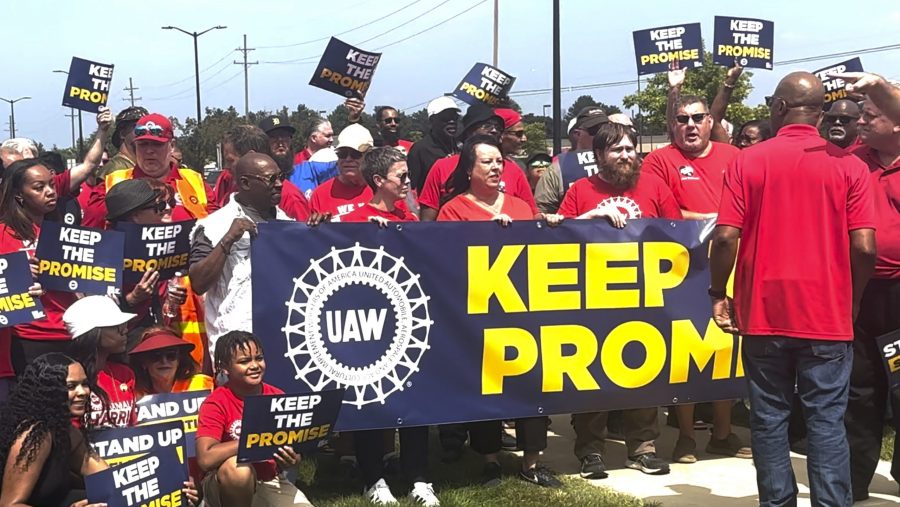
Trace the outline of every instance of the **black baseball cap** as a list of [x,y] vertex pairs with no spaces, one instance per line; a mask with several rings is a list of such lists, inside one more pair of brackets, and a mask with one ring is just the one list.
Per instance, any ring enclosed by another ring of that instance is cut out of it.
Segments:
[[585,130],[604,123],[608,123],[609,119],[605,113],[600,107],[594,106],[588,106],[579,111],[573,129],[576,128]]
[[259,127],[261,129],[267,134],[279,129],[285,129],[289,131],[291,136],[295,135],[296,129],[289,124],[287,120],[281,117],[273,115],[265,118],[260,122]]

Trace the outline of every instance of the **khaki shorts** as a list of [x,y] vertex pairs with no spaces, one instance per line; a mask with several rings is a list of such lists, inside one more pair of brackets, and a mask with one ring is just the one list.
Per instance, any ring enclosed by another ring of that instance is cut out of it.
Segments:
[[[290,507],[294,506],[305,507],[313,507],[303,492],[287,479],[278,476],[269,481],[257,481],[252,503],[250,507]],[[219,485],[215,473],[208,473],[204,478],[201,485],[205,504],[210,507],[237,507],[223,505],[220,498]]]

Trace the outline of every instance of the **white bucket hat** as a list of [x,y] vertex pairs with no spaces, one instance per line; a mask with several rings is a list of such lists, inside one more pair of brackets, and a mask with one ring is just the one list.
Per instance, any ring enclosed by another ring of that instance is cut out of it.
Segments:
[[136,316],[136,314],[122,312],[112,299],[106,296],[94,295],[77,300],[63,313],[63,320],[67,330],[72,337],[76,338],[96,328],[113,327],[126,323]]

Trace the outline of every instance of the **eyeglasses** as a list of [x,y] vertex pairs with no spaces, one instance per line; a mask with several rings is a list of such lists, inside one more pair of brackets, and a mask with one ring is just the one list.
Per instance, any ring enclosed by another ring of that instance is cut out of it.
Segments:
[[178,352],[174,350],[157,350],[159,351],[154,351],[149,354],[150,360],[152,362],[159,362],[163,360],[169,362],[173,362],[177,361],[178,357]]
[[529,165],[529,167],[533,169],[546,168],[550,167],[551,164],[546,162],[535,162]]
[[400,173],[395,175],[398,180],[402,183],[408,182],[410,181],[409,172],[407,171],[408,172]]
[[833,123],[838,123],[846,125],[846,124],[855,123],[859,118],[858,116],[844,115],[831,115],[825,114],[825,121]]
[[524,137],[525,137],[525,130],[519,130],[515,131],[505,131],[505,133],[512,135],[520,139]]
[[354,160],[362,159],[363,154],[360,152],[351,148],[339,148],[336,152],[338,159],[350,158]]
[[477,132],[494,133],[499,132],[503,132],[503,128],[494,122],[486,122],[479,125],[476,129]]
[[386,123],[398,124],[399,122],[399,118],[395,117],[386,117],[388,118],[383,118],[381,122]]
[[246,176],[256,179],[264,183],[267,187],[271,188],[274,187],[275,183],[280,181],[284,181],[286,176],[281,172],[277,172],[279,173],[274,173],[268,176],[265,176],[253,174],[247,174]]
[[675,117],[676,121],[680,124],[688,124],[689,120],[693,120],[694,124],[698,124],[704,120],[710,113],[697,113],[690,115],[676,115]]
[[153,124],[149,125],[142,125],[134,127],[134,134],[139,137],[142,136],[147,135],[148,133],[154,136],[163,136],[165,130],[163,127]]

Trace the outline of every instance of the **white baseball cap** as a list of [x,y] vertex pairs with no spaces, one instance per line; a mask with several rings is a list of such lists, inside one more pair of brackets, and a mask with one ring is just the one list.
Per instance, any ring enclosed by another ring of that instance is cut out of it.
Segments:
[[96,328],[113,327],[126,323],[136,316],[136,314],[122,312],[114,301],[107,296],[93,295],[77,300],[63,313],[63,320],[67,330],[72,337],[76,338]]
[[577,121],[577,116],[576,118],[572,118],[568,124],[567,133],[567,135],[570,134],[574,126]]
[[435,99],[428,103],[427,108],[427,112],[429,117],[433,116],[449,109],[453,109],[459,112],[462,112],[454,100],[448,96],[442,96]]
[[350,148],[359,152],[363,153],[374,146],[374,141],[372,136],[368,129],[358,123],[354,123],[343,129],[338,136],[338,141],[334,149],[337,150],[341,148]]

